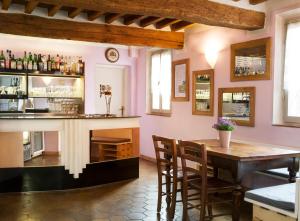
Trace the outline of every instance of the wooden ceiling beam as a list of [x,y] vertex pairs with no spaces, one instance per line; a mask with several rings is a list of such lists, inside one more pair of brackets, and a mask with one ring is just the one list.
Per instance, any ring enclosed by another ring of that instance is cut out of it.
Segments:
[[0,33],[12,34],[16,35],[38,37],[60,39],[103,43],[107,43],[136,46],[144,46],[166,48],[174,48],[179,49],[183,48],[184,40],[184,33],[169,32],[163,31],[144,29],[132,27],[99,24],[66,20],[53,19],[30,15],[14,13],[0,13]]
[[178,31],[183,29],[193,24],[193,23],[185,21],[180,21],[176,23],[175,23],[170,26],[172,31]]
[[82,11],[82,9],[80,8],[75,8],[71,10],[68,12],[68,17],[73,19],[74,18],[79,15]]
[[88,12],[87,15],[89,21],[93,21],[98,18],[104,14],[104,12],[94,11],[90,12]]
[[130,25],[139,20],[140,19],[144,18],[146,16],[140,15],[125,15],[124,18],[123,24],[126,25]]
[[53,5],[54,4],[63,4],[61,5],[77,8],[81,8],[93,11],[101,11],[125,14],[142,14],[148,16],[152,16],[166,18],[175,18],[180,20],[203,24],[207,25],[227,27],[231,28],[249,30],[263,29],[265,21],[265,13],[236,7],[207,0],[191,0],[187,1],[179,0],[166,1],[158,0],[149,0],[145,1],[137,0],[101,0],[101,5],[99,1],[91,0],[40,0],[41,3]]
[[61,8],[61,5],[55,5],[51,6],[48,10],[48,15],[49,17],[53,17]]
[[105,23],[110,24],[118,19],[123,16],[123,14],[117,13],[107,13],[107,15],[105,15]]
[[152,16],[148,16],[150,17],[147,17],[141,20],[139,24],[140,27],[144,27],[143,28],[153,24],[163,19],[163,18]]
[[165,19],[164,19],[160,21],[155,24],[156,29],[161,29],[171,25],[180,21],[177,19],[173,19],[167,18]]
[[28,0],[26,4],[25,5],[25,13],[30,14],[32,13],[35,8],[36,8],[39,3],[39,1],[37,0]]
[[12,0],[2,0],[2,10],[8,10],[9,6],[10,7]]
[[249,3],[252,5],[254,5],[262,3],[268,0],[249,0]]

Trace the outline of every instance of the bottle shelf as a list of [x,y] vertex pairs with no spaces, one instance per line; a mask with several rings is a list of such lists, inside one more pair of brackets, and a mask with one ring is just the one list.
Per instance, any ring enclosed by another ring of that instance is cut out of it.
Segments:
[[74,73],[69,74],[65,74],[58,71],[44,71],[42,72],[38,71],[20,70],[2,69],[0,69],[0,75],[4,75],[21,76],[27,76],[25,75],[32,76],[42,76],[57,77],[74,78],[80,78],[84,77],[84,74],[81,75],[77,74],[72,74]]
[[29,97],[26,95],[0,95],[0,99],[26,99]]
[[82,97],[68,97],[60,96],[62,97],[54,96],[28,96],[28,98],[42,98],[40,99],[45,98],[61,99],[82,99]]
[[85,76],[81,75],[72,75],[62,74],[59,72],[31,72],[33,73],[28,73],[28,76],[37,77],[55,77],[59,78],[57,77],[66,78],[81,78]]

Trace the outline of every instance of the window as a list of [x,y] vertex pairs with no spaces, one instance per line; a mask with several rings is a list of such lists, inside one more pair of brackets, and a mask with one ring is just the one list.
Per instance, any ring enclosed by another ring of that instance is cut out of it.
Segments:
[[171,50],[161,50],[152,53],[150,61],[150,110],[151,114],[170,115],[171,109],[171,54]]
[[293,122],[300,123],[300,68],[299,64],[300,52],[300,22],[295,22],[287,24],[286,35],[285,49],[284,68],[284,82],[283,86],[284,92],[284,120],[287,122]]

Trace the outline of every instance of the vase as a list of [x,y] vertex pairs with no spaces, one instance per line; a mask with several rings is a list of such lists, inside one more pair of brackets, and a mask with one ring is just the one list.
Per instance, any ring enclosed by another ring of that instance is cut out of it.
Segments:
[[224,131],[220,130],[219,133],[219,139],[221,147],[228,148],[229,148],[230,144],[231,135],[231,131]]

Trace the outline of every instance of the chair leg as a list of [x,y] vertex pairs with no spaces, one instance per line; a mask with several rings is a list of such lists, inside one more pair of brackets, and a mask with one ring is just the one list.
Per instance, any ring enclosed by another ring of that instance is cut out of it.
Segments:
[[158,192],[157,207],[157,213],[160,213],[161,209],[162,199],[162,177],[160,176],[158,180]]
[[201,201],[200,215],[200,221],[204,221],[205,220],[206,210],[206,206],[204,202],[203,205]]
[[170,213],[170,217],[173,218],[174,218],[176,205],[177,191],[177,182],[176,178],[174,179],[173,180],[172,196],[171,202]]
[[182,182],[182,189],[181,191],[182,195],[183,211],[182,219],[183,221],[187,221],[188,219],[188,211],[187,207],[188,195],[187,185],[186,182]]
[[170,210],[171,202],[171,195],[170,197],[171,191],[171,180],[169,176],[166,176],[166,198],[167,208],[167,212],[171,211]]

